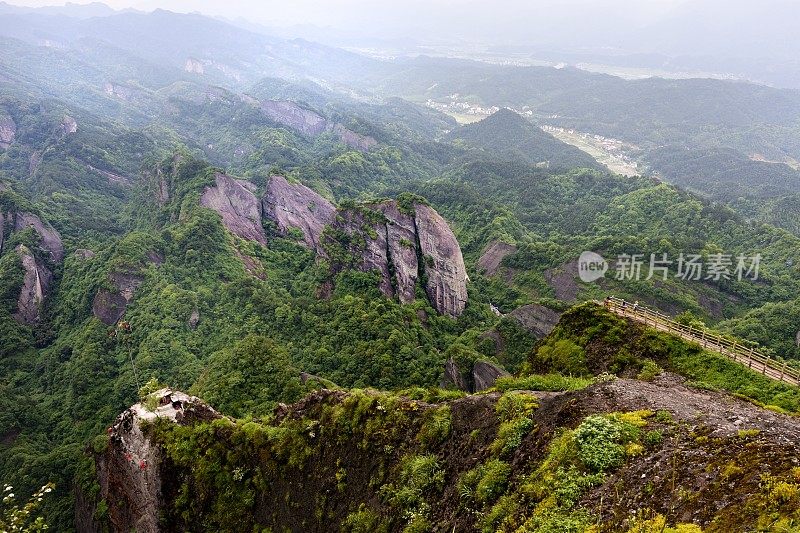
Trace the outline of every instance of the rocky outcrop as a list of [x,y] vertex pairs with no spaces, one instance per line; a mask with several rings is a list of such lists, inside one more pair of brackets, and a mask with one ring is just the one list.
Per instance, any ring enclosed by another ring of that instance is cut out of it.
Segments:
[[24,272],[23,280],[17,302],[17,310],[14,317],[18,322],[32,326],[41,320],[41,308],[48,295],[53,280],[52,263],[62,262],[64,255],[64,250],[60,235],[49,223],[42,221],[39,216],[29,212],[17,212],[13,208],[5,212],[0,208],[0,253],[4,252],[10,235],[15,232],[23,231],[30,228],[39,236],[39,249],[48,255],[44,256],[37,251],[35,252],[22,245],[18,245],[15,250],[20,258]]
[[127,307],[128,301],[121,293],[112,291],[105,289],[99,289],[93,300],[92,307],[92,311],[93,315],[106,325],[114,325],[121,319]]
[[486,275],[491,276],[497,273],[503,259],[507,256],[516,252],[517,246],[500,241],[491,241],[487,246],[478,260],[477,265],[479,271],[483,271]]
[[274,100],[267,100],[259,102],[260,109],[270,120],[287,126],[307,136],[314,137],[326,132],[331,132],[335,135],[347,146],[362,151],[367,151],[378,143],[374,138],[356,133],[339,123],[331,122],[321,115],[309,109],[302,107],[295,102]]
[[[108,281],[113,289],[103,288],[99,289],[93,298],[92,309],[93,315],[105,324],[110,326],[117,324],[124,314],[128,306],[133,299],[137,289],[144,281],[144,276],[138,272],[111,272],[108,276]],[[147,254],[148,263],[157,265],[163,263],[163,256],[152,251]]]
[[414,300],[416,295],[416,286],[419,276],[419,262],[417,254],[417,240],[415,220],[412,216],[401,211],[396,200],[379,204],[378,209],[386,218],[386,238],[388,257],[393,265],[394,281],[393,286],[400,303],[408,303]]
[[165,503],[162,497],[162,487],[165,479],[163,453],[159,446],[153,444],[143,429],[143,424],[165,419],[180,425],[190,425],[222,418],[220,414],[197,398],[172,389],[163,389],[154,393],[143,403],[138,403],[121,414],[108,430],[109,441],[106,449],[95,457],[96,471],[100,489],[99,498],[108,504],[107,520],[112,531],[131,531],[152,532],[161,531],[160,516]]
[[94,258],[96,254],[92,250],[88,249],[75,249],[74,255],[78,258],[82,260],[88,260]]
[[461,371],[454,359],[451,356],[445,363],[444,373],[440,382],[440,387],[446,389],[452,389],[464,391],[470,391],[470,386]]
[[24,272],[23,282],[17,302],[17,310],[13,317],[20,323],[33,326],[41,320],[41,308],[52,282],[52,273],[43,265],[39,263],[32,252],[26,246],[18,245],[15,251],[19,255]]
[[61,130],[64,135],[76,133],[78,129],[78,124],[76,120],[71,116],[65,115],[62,119],[60,126]]
[[282,176],[272,176],[269,181],[262,200],[263,216],[275,223],[279,232],[285,236],[291,228],[299,229],[303,234],[303,242],[312,249],[319,250],[320,239],[325,226],[334,221],[336,209],[328,200],[309,188],[299,183],[291,184]]
[[221,215],[224,226],[232,233],[244,239],[258,242],[263,245],[267,245],[267,238],[261,222],[262,212],[262,204],[254,192],[255,188],[251,183],[218,173],[215,177],[215,186],[206,188],[201,197],[200,204],[205,207],[211,208]]
[[444,219],[433,209],[426,205],[417,205],[415,211],[415,224],[419,246],[419,253],[424,263],[424,270],[427,280],[425,288],[432,305],[441,313],[453,316],[461,316],[467,301],[467,292],[466,283],[468,279],[461,250],[454,234]]
[[[443,314],[453,317],[461,316],[467,300],[466,284],[467,276],[462,254],[456,238],[443,218],[428,205],[416,204],[404,209],[394,200],[357,208],[340,210],[333,225],[332,237],[338,232],[347,235],[347,251],[349,263],[340,265],[341,258],[334,258],[333,268],[338,271],[353,267],[365,272],[377,272],[380,278],[378,286],[384,295],[397,298],[405,304],[415,299],[417,281],[424,280],[424,289],[433,307]],[[335,246],[343,243],[327,243]]]
[[16,125],[12,117],[8,115],[0,115],[0,148],[7,149],[14,141],[16,133]]
[[500,377],[510,376],[510,374],[500,367],[487,361],[478,361],[474,364],[472,373],[473,379],[473,388],[472,392],[479,392],[487,389],[493,386],[496,380]]
[[38,234],[41,239],[41,248],[49,253],[52,260],[59,263],[64,258],[64,250],[62,241],[60,235],[49,223],[42,221],[40,217],[34,214],[26,212],[17,212],[14,218],[14,231],[21,231],[27,228],[31,228]]
[[537,338],[542,338],[548,335],[554,328],[560,319],[561,314],[547,307],[535,304],[530,304],[518,308],[511,312],[507,316],[516,320],[527,330]]
[[459,367],[455,360],[451,357],[446,361],[443,374],[440,383],[440,388],[459,390],[470,393],[480,392],[494,386],[495,381],[500,377],[510,376],[510,374],[501,367],[488,361],[480,360],[473,363],[471,370],[467,367],[466,369]]

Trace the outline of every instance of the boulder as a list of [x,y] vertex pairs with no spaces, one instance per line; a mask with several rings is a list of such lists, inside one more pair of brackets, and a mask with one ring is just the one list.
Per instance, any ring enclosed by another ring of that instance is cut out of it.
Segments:
[[41,239],[41,248],[49,252],[51,259],[55,262],[60,262],[64,256],[64,250],[62,241],[59,233],[48,223],[43,221],[35,214],[24,212],[20,212],[16,214],[14,226],[15,231],[21,231],[29,227],[34,229]]
[[180,425],[189,425],[221,418],[220,414],[199,399],[171,389],[162,389],[150,395],[146,402],[136,404],[122,413],[108,430],[109,442],[105,450],[95,457],[97,477],[100,488],[99,499],[107,503],[108,523],[113,531],[133,531],[154,532],[162,530],[159,522],[165,502],[161,496],[163,484],[165,480],[164,464],[160,447],[153,444],[142,428],[144,422],[151,423],[158,419],[165,419]]
[[23,283],[21,287],[17,302],[17,310],[14,317],[18,322],[27,325],[33,325],[39,322],[41,318],[41,307],[48,293],[52,280],[52,274],[45,266],[40,264],[30,250],[22,245],[18,245],[15,252],[19,255],[24,271]]
[[474,364],[472,373],[473,379],[473,392],[479,392],[493,386],[497,378],[501,377],[510,376],[510,374],[500,367],[489,362],[485,361],[479,361]]
[[230,232],[244,239],[258,242],[264,246],[268,242],[261,222],[262,209],[261,204],[254,192],[254,186],[248,182],[242,180],[238,180],[223,174],[216,174],[215,179],[215,186],[206,188],[200,199],[200,205],[213,209],[221,215],[223,224]]
[[542,338],[550,334],[559,321],[561,314],[553,310],[543,306],[535,304],[530,304],[518,308],[506,315],[518,321],[522,327],[538,338]]
[[453,317],[461,316],[467,301],[466,283],[468,278],[462,254],[457,239],[444,219],[432,208],[426,205],[416,205],[415,225],[420,248],[419,252],[424,262],[424,271],[427,278],[426,291],[431,303],[440,313]]
[[326,225],[332,223],[337,209],[328,200],[309,188],[301,184],[290,184],[283,176],[272,176],[268,183],[262,201],[263,214],[265,218],[274,222],[281,234],[286,235],[290,228],[299,229],[303,234],[303,242],[312,249],[319,250],[320,238]]
[[16,133],[16,125],[12,117],[4,114],[5,115],[0,115],[0,148],[7,149],[14,141]]
[[503,259],[507,256],[516,252],[517,246],[500,241],[492,241],[487,245],[477,263],[478,270],[482,271],[489,276],[496,274]]

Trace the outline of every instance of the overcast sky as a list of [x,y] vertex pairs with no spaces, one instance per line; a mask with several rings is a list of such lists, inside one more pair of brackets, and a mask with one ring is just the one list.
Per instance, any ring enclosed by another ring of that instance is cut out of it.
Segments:
[[[405,0],[391,1],[369,0],[110,0],[104,0],[106,4],[118,9],[129,7],[144,10],[160,8],[183,12],[199,11],[205,14],[245,18],[258,23],[274,25],[310,24],[325,27],[335,27],[349,30],[363,25],[416,28],[422,20],[427,25],[436,25],[440,28],[456,28],[460,23],[468,26],[493,27],[503,24],[517,28],[527,20],[531,22],[543,18],[582,17],[588,20],[592,14],[624,14],[626,19],[645,21],[687,0],[445,0]],[[34,7],[64,3],[50,0],[10,0],[9,3]],[[90,3],[80,0],[75,3]]]

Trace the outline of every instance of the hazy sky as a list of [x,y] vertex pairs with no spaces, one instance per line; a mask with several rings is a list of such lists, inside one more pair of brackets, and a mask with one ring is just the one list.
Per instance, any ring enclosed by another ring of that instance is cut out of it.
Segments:
[[[504,22],[515,26],[520,20],[554,16],[558,17],[610,13],[624,13],[633,20],[645,20],[687,0],[442,0],[402,0],[396,1],[364,0],[116,0],[105,0],[106,4],[118,9],[128,7],[144,10],[160,8],[183,12],[198,11],[206,14],[245,18],[255,22],[279,25],[310,24],[350,29],[365,24],[415,27],[423,19],[428,24],[441,24],[492,25]],[[62,4],[51,0],[9,0],[11,4],[31,6]],[[80,0],[74,3],[90,3]]]

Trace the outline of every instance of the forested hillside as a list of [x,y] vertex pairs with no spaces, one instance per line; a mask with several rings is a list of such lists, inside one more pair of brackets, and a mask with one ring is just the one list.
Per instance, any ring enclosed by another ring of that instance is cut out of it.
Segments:
[[[662,477],[636,506],[594,504],[611,498],[613,482],[632,483],[640,468],[655,476],[660,449],[697,458],[675,470],[681,484],[702,470],[716,472],[710,492],[751,473],[753,463],[734,473],[725,465],[751,444],[759,461],[795,452],[780,439],[793,434],[798,392],[666,336],[654,337],[583,302],[614,294],[722,333],[800,369],[800,264],[795,171],[784,162],[753,161],[742,147],[754,145],[768,159],[800,158],[795,143],[800,101],[794,93],[743,84],[701,80],[632,82],[570,70],[508,67],[434,59],[380,61],[312,43],[259,35],[201,15],[118,13],[77,16],[11,10],[0,15],[0,481],[22,497],[53,481],[39,512],[54,531],[137,528],[123,510],[129,494],[109,481],[153,467],[133,463],[119,438],[134,427],[114,425],[118,414],[141,400],[136,416],[149,421],[163,407],[179,424],[145,422],[141,429],[172,471],[155,468],[170,503],[151,502],[165,529],[236,530],[263,528],[322,531],[332,522],[345,531],[545,530],[564,519],[584,528],[606,520],[621,532],[641,522],[753,527],[765,520],[795,520],[796,494],[772,498],[779,483],[796,486],[796,474],[773,464],[769,488],[748,477],[731,501],[749,511],[708,510],[709,492],[677,514],[656,499]],[[663,177],[614,175],[591,156],[541,130],[544,116],[554,124],[626,139],[647,149],[643,159]],[[503,109],[470,126],[412,100],[449,96],[455,91],[489,105],[529,106],[529,114]],[[650,257],[693,255],[705,263],[724,255],[732,262],[727,276],[686,278],[675,261],[657,276],[646,276]],[[741,396],[734,410],[751,423],[764,413],[779,420],[775,435],[739,434],[723,418],[727,393]],[[162,388],[194,394],[201,418],[182,424]],[[591,250],[609,260],[605,277],[589,284],[578,277],[578,257]],[[686,429],[707,388],[720,411],[700,429]],[[616,276],[622,255],[644,256],[643,277]],[[732,275],[737,257],[761,257],[757,277]],[[596,430],[612,459],[596,457],[583,439]],[[309,479],[331,499],[299,494],[292,482]],[[264,502],[297,500],[278,511]],[[725,447],[725,464],[707,458]],[[681,392],[675,403],[665,399],[674,386]],[[652,406],[640,398],[659,393]]]

